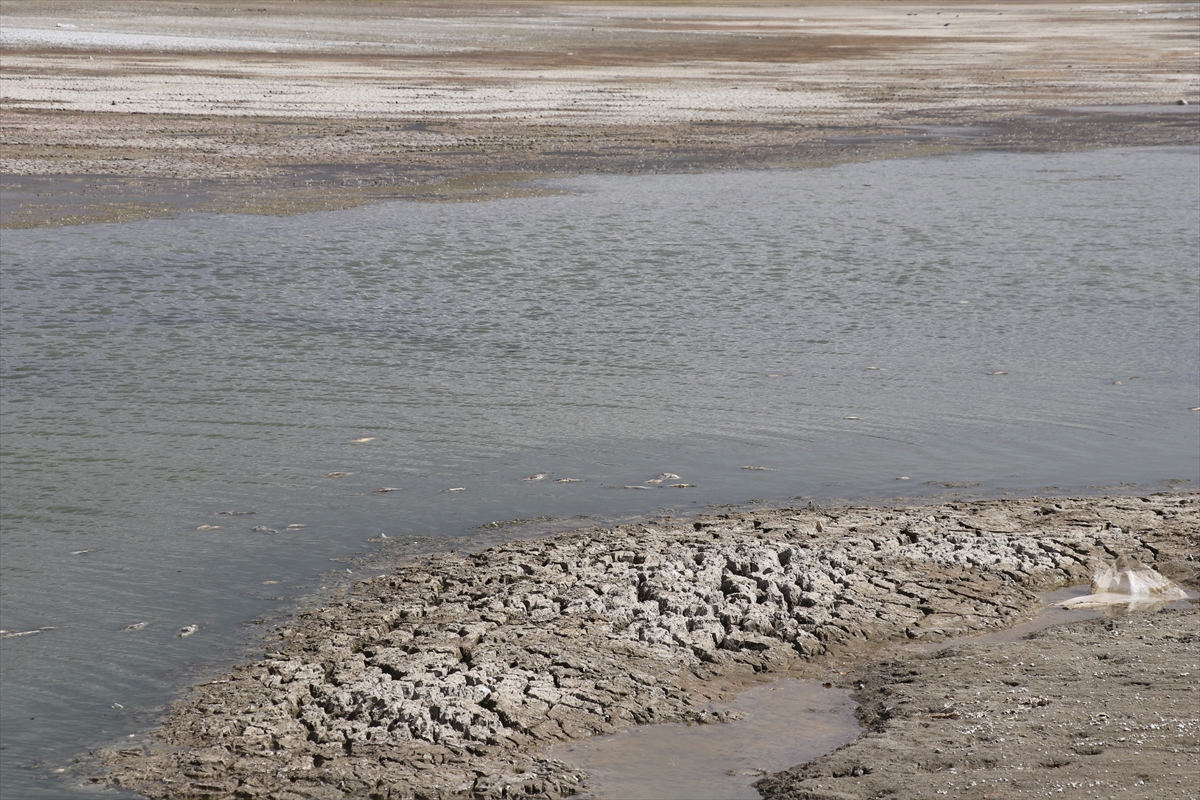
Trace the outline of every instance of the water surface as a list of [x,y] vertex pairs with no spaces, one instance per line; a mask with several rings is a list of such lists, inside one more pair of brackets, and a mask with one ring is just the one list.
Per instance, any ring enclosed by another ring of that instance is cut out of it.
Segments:
[[[240,657],[273,616],[321,593],[378,539],[446,541],[494,521],[544,519],[565,527],[652,513],[690,513],[724,503],[875,500],[952,492],[985,495],[1157,490],[1200,480],[1200,356],[1200,161],[1196,147],[1045,155],[981,155],[857,164],[822,170],[567,180],[567,195],[472,204],[395,203],[290,218],[202,215],[128,224],[4,231],[2,257],[0,613],[4,629],[58,629],[2,642],[2,783],[25,798],[69,796],[50,772],[97,745],[139,735],[181,687]],[[664,471],[682,476],[652,487],[643,483]],[[517,535],[521,526],[493,526],[486,535]],[[173,634],[188,623],[202,626],[186,640]]]

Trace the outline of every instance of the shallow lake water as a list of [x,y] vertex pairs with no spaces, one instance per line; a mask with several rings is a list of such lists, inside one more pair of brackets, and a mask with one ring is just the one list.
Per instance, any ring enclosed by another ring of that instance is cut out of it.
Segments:
[[[649,514],[689,514],[724,504],[892,500],[956,492],[980,496],[1151,491],[1200,483],[1200,305],[1200,161],[1196,147],[1040,155],[982,155],[856,164],[811,171],[573,179],[554,183],[563,195],[473,204],[394,203],[290,218],[203,215],[129,224],[3,232],[0,279],[0,512],[3,516],[0,609],[4,629],[57,628],[0,644],[0,783],[25,798],[69,796],[54,772],[88,749],[141,735],[182,687],[254,652],[254,641],[280,613],[320,597],[385,535],[401,545],[450,546],[542,528],[583,526]],[[643,483],[667,471],[692,488]],[[194,623],[200,631],[182,640],[174,632]]]

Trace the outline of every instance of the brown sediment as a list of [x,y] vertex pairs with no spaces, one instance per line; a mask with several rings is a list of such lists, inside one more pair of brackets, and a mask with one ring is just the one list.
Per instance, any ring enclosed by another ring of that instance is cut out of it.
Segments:
[[[1197,144],[1200,117],[1169,104],[1200,100],[1193,4],[1157,4],[1148,14],[1116,4],[991,3],[831,3],[800,7],[767,4],[517,3],[257,2],[250,8],[163,1],[150,13],[143,4],[3,1],[5,29],[0,161],[3,191],[0,225],[16,227],[141,219],[190,211],[289,214],[399,198],[430,200],[487,199],[546,191],[529,181],[554,176],[822,166],[850,161],[990,149],[1059,150],[1128,145]],[[1145,105],[1139,114],[1080,111],[1070,107]]]
[[[151,743],[104,753],[108,775],[92,779],[159,797],[312,797],[441,798],[564,797],[586,789],[587,775],[544,754],[544,745],[662,721],[715,722],[708,705],[768,676],[841,674],[894,695],[898,661],[864,667],[881,648],[1003,629],[1029,618],[1040,605],[1032,590],[1088,581],[1096,567],[1122,554],[1155,566],[1162,574],[1194,589],[1200,575],[1192,554],[1200,551],[1200,495],[1161,494],[1142,498],[965,501],[896,508],[852,507],[766,510],[571,532],[468,554],[441,554],[407,561],[280,627],[268,657],[198,687],[173,707]],[[955,668],[952,702],[930,713],[921,694],[913,724],[928,722],[921,714],[983,712],[978,727],[1031,719],[1047,705],[1085,732],[1095,710],[1066,678],[1055,694],[1012,694],[1014,713],[1005,718],[989,683],[1012,680],[1012,665],[997,656],[962,658]],[[877,711],[874,696],[863,695],[864,713],[878,732],[849,747],[872,747],[870,759],[844,773],[882,785],[912,771],[912,745],[895,746],[892,761],[878,754],[907,729],[887,727],[908,712]],[[1147,670],[1175,669],[1195,653],[1192,646],[1159,648],[1154,659],[1115,671],[1103,690],[1121,695],[1114,708],[1136,696],[1148,714],[1167,717],[1171,704],[1145,683]],[[1052,660],[1023,672],[1044,681],[1079,651],[1074,635],[1039,634],[1036,645],[1003,643],[979,648],[1031,647]],[[813,788],[823,775],[800,770],[767,787],[781,797],[837,796]],[[1033,734],[1004,750],[1023,765],[1054,758]],[[1049,786],[1057,766],[1021,775],[1022,786]],[[1122,752],[1122,770],[1143,769],[1140,752]],[[913,655],[915,675],[938,658]],[[928,785],[945,786],[946,776],[929,769]]]

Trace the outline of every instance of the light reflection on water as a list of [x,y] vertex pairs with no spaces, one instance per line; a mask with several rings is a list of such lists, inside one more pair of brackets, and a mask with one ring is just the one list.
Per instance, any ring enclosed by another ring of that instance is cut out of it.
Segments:
[[[978,494],[1068,492],[1132,482],[1147,492],[1166,478],[1200,483],[1198,400],[1200,205],[1196,148],[1047,155],[993,155],[857,164],[825,170],[570,180],[571,195],[463,205],[392,204],[284,219],[203,215],[134,224],[4,232],[2,253],[3,627],[59,630],[3,642],[3,781],[31,796],[64,796],[19,767],[36,761],[53,768],[79,751],[134,731],[196,673],[242,654],[246,625],[320,593],[321,575],[380,536],[457,536],[492,520],[589,516],[601,520],[722,503],[852,500],[959,491]],[[628,490],[667,470],[695,488]],[[173,631],[192,622],[202,631],[181,641]]]

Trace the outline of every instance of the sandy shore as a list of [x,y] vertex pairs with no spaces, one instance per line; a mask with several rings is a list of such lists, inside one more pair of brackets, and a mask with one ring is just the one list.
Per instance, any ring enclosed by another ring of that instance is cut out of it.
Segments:
[[[0,4],[2,225],[21,226],[136,219],[194,210],[287,214],[400,197],[439,200],[491,198],[539,191],[530,178],[575,174],[818,166],[854,160],[991,149],[1061,149],[1198,142],[1198,117],[1170,104],[1200,100],[1195,3],[1117,4],[934,2],[927,3],[699,4],[487,2],[457,4],[262,0],[244,8],[231,3],[160,3],[3,0]],[[1136,106],[1135,113],[1111,113],[1122,104]]]
[[767,797],[874,797],[895,786],[894,797],[971,796],[1016,787],[1083,797],[1101,768],[1108,788],[1129,789],[1123,796],[1179,796],[1200,752],[1194,692],[1196,611],[1141,613],[1104,624],[1082,623],[1017,642],[912,652],[896,646],[1003,629],[1030,618],[1040,604],[1033,591],[1088,581],[1095,567],[1124,553],[1193,589],[1200,585],[1200,495],[1162,495],[1148,497],[958,502],[899,508],[780,509],[579,531],[472,552],[410,559],[278,628],[270,655],[199,687],[173,708],[151,744],[104,753],[108,774],[91,780],[136,789],[149,797],[557,798],[586,791],[587,775],[545,755],[545,745],[662,721],[720,724],[709,705],[770,674],[826,679],[857,688],[869,736],[820,761],[772,777],[759,784]]

